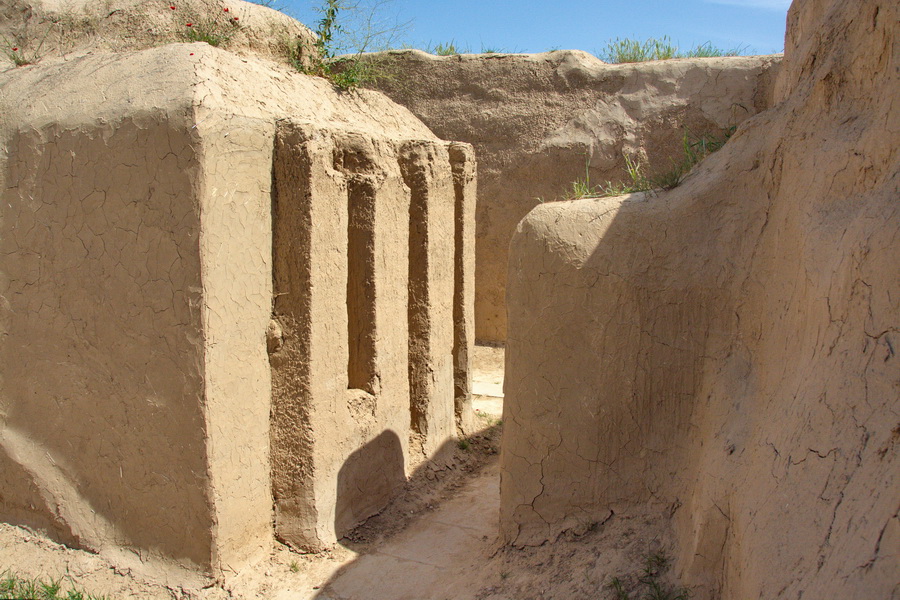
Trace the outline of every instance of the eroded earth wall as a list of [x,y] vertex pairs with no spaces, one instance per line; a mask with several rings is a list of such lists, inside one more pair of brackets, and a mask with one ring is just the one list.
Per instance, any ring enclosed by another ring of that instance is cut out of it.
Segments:
[[276,528],[283,539],[308,548],[327,546],[342,532],[381,509],[415,466],[434,457],[470,420],[467,359],[472,340],[472,257],[475,166],[471,146],[440,141],[408,111],[374,91],[340,94],[329,82],[201,44],[175,44],[136,52],[73,56],[0,72],[0,121],[2,137],[0,236],[0,519],[41,529],[64,542],[105,553],[118,565],[186,579],[237,570],[272,550],[274,489]]
[[274,215],[275,313],[269,336],[274,385],[273,466],[277,535],[291,544],[311,551],[328,547],[351,528],[383,508],[419,462],[433,455],[471,419],[468,403],[468,350],[471,346],[471,261],[474,163],[471,147],[428,139],[392,139],[359,130],[325,129],[289,121],[280,123],[276,139]]
[[852,4],[831,0],[802,0],[792,5],[776,106],[744,122],[727,145],[704,162],[678,189],[657,196],[639,195],[542,205],[523,219],[511,244],[507,362],[502,459],[501,512],[503,539],[514,544],[539,544],[566,531],[580,531],[648,502],[673,517],[678,573],[698,598],[887,598],[896,596],[900,534],[897,457],[900,440],[900,361],[896,350],[900,341],[900,162],[896,144],[900,130],[896,3],[867,0]]
[[496,54],[438,57],[414,49],[365,55],[383,76],[374,85],[415,114],[441,138],[473,143],[479,163],[479,184],[476,217],[476,271],[475,304],[476,334],[481,341],[503,342],[506,337],[506,311],[505,296],[509,242],[518,222],[539,203],[563,197],[575,181],[589,176],[591,185],[625,181],[626,154],[650,166],[650,171],[668,169],[673,160],[682,160],[684,135],[719,134],[771,105],[774,78],[780,56],[674,60],[611,66],[582,51],[560,51],[531,55]]
[[208,572],[245,563],[267,551],[271,537],[268,465],[269,375],[262,335],[269,316],[271,295],[269,201],[271,145],[258,143],[272,136],[259,121],[231,122],[223,129],[214,109],[197,120],[193,100],[194,61],[182,46],[126,56],[102,55],[3,73],[4,141],[2,225],[2,331],[2,409],[0,510],[5,521],[45,529],[66,542],[113,555],[118,562],[152,565],[157,572],[172,564]]
[[162,116],[147,116],[93,128],[69,128],[52,125],[36,130],[18,130],[9,140],[3,201],[2,362],[3,366],[2,505],[4,521],[51,529],[64,540],[93,548],[115,543],[159,548],[162,553],[209,565],[212,530],[206,467],[206,423],[202,404],[204,375],[199,240],[200,220],[195,201],[199,166],[187,118],[179,125]]

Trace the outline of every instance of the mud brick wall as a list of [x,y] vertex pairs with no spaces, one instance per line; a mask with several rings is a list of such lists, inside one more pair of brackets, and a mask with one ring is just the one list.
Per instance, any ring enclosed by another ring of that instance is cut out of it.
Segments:
[[329,546],[355,525],[383,508],[416,464],[436,453],[464,424],[468,410],[468,356],[472,342],[472,214],[474,199],[474,163],[470,147],[426,140],[391,140],[348,130],[328,129],[287,121],[279,124],[274,161],[274,251],[275,310],[270,344],[274,389],[272,440],[277,536],[310,551]]

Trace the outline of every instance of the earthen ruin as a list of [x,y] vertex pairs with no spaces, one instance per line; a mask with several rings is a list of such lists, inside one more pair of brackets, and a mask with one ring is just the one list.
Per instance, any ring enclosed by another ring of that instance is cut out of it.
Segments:
[[[897,482],[900,301],[900,179],[897,46],[900,7],[884,0],[796,0],[789,13],[785,55],[607,65],[578,50],[526,55],[433,57],[414,50],[366,56],[392,74],[373,90],[345,91],[284,65],[284,48],[310,47],[310,30],[279,13],[237,0],[190,0],[173,6],[123,0],[99,8],[83,1],[15,0],[0,6],[0,32],[24,45],[40,37],[46,53],[34,64],[0,70],[0,519],[104,556],[111,564],[199,587],[254,566],[280,544],[309,553],[328,549],[399,496],[411,475],[452,463],[453,442],[474,432],[470,362],[475,338],[507,344],[498,538],[506,546],[545,548],[639,515],[671,548],[675,575],[698,598],[886,598],[896,596],[900,549]],[[685,132],[734,127],[733,137],[671,191],[550,203],[586,171],[594,182],[620,179],[625,155],[659,163],[677,152]],[[228,7],[228,49],[183,41],[181,15],[223,10]]]
[[120,554],[126,550],[214,573],[248,564],[268,550],[272,535],[307,551],[321,549],[386,504],[414,466],[429,458],[469,420],[468,359],[472,342],[472,218],[475,178],[473,151],[466,144],[441,142],[408,112],[373,91],[342,95],[321,79],[291,75],[204,44],[172,44],[136,52],[86,54],[4,73],[3,264],[3,356],[2,520],[46,530],[67,544]]
[[531,55],[503,54],[435,56],[415,49],[370,54],[365,58],[389,75],[375,82],[378,89],[416,114],[440,138],[472,143],[480,166],[476,223],[476,275],[475,308],[477,340],[502,344],[507,338],[506,282],[509,243],[518,223],[537,205],[562,198],[574,181],[588,177],[593,184],[627,179],[625,157],[666,168],[683,153],[683,136],[722,132],[773,106],[773,83],[781,61],[781,56],[732,57],[697,60],[684,59],[632,64],[606,64],[586,52],[563,50]]

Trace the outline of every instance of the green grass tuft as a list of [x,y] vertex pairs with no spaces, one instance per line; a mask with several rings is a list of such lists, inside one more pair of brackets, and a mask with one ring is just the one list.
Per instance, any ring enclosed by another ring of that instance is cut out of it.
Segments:
[[612,591],[614,600],[688,600],[690,596],[688,589],[667,585],[659,580],[670,565],[668,558],[662,552],[656,552],[645,557],[645,563],[640,573],[621,577],[617,576],[612,578],[606,587]]
[[432,54],[440,56],[452,56],[470,52],[468,48],[458,48],[453,40],[446,44],[439,43],[427,50]]
[[0,577],[0,598],[7,600],[23,600],[27,599],[42,600],[109,600],[108,597],[89,594],[73,587],[63,591],[63,577],[56,580],[32,579],[24,578],[6,570]]
[[569,189],[562,194],[564,200],[618,196],[632,193],[665,190],[670,190],[678,186],[692,169],[708,155],[720,149],[733,134],[736,128],[732,126],[717,134],[707,133],[697,136],[685,131],[683,137],[683,155],[677,160],[672,160],[669,169],[655,171],[652,175],[647,175],[645,167],[638,158],[628,154],[624,155],[626,179],[619,182],[607,181],[604,185],[591,186],[587,161],[585,165],[585,178],[574,181]]
[[615,64],[642,62],[678,58],[700,58],[707,57],[740,56],[746,51],[747,47],[739,47],[728,50],[715,47],[709,42],[703,43],[685,51],[681,50],[677,45],[673,44],[667,35],[660,38],[649,38],[644,41],[627,38],[610,41],[604,50],[598,53],[598,57],[605,62]]

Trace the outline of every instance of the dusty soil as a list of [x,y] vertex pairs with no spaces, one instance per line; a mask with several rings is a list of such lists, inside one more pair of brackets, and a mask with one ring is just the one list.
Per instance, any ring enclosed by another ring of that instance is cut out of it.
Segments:
[[475,345],[473,361],[473,409],[482,415],[498,419],[502,418],[503,398],[504,362],[504,348],[500,346],[484,345]]
[[520,549],[498,546],[497,533],[499,494],[496,448],[497,428],[477,437],[466,451],[458,451],[453,467],[435,474],[436,485],[426,486],[419,480],[384,513],[372,519],[333,550],[315,555],[301,555],[277,544],[265,562],[205,589],[186,589],[119,570],[97,555],[60,546],[31,531],[0,524],[0,570],[9,569],[25,577],[62,577],[77,587],[114,598],[215,600],[268,598],[307,600],[445,600],[470,597],[477,600],[615,598],[608,585],[613,577],[620,577],[633,588],[646,555],[669,544],[656,533],[667,526],[662,513],[612,517],[584,535],[564,537],[552,545]]
[[[308,600],[440,600],[466,598],[483,600],[563,598],[614,598],[607,584],[616,576],[633,588],[645,556],[668,545],[668,538],[658,532],[667,530],[668,517],[662,510],[627,516],[613,515],[581,536],[562,537],[556,544],[520,549],[501,547],[498,541],[499,482],[498,457],[502,425],[498,408],[502,409],[502,397],[476,395],[477,418],[481,426],[479,433],[445,450],[443,455],[416,470],[402,495],[379,515],[373,517],[329,551],[313,555],[298,553],[275,543],[268,558],[254,568],[229,576],[212,587],[188,589],[113,566],[100,556],[56,544],[39,533],[0,523],[0,572],[8,569],[23,577],[63,578],[66,583],[95,594],[107,594],[110,598],[217,600],[262,598]],[[477,347],[474,377],[476,384],[502,385],[503,348]]]

